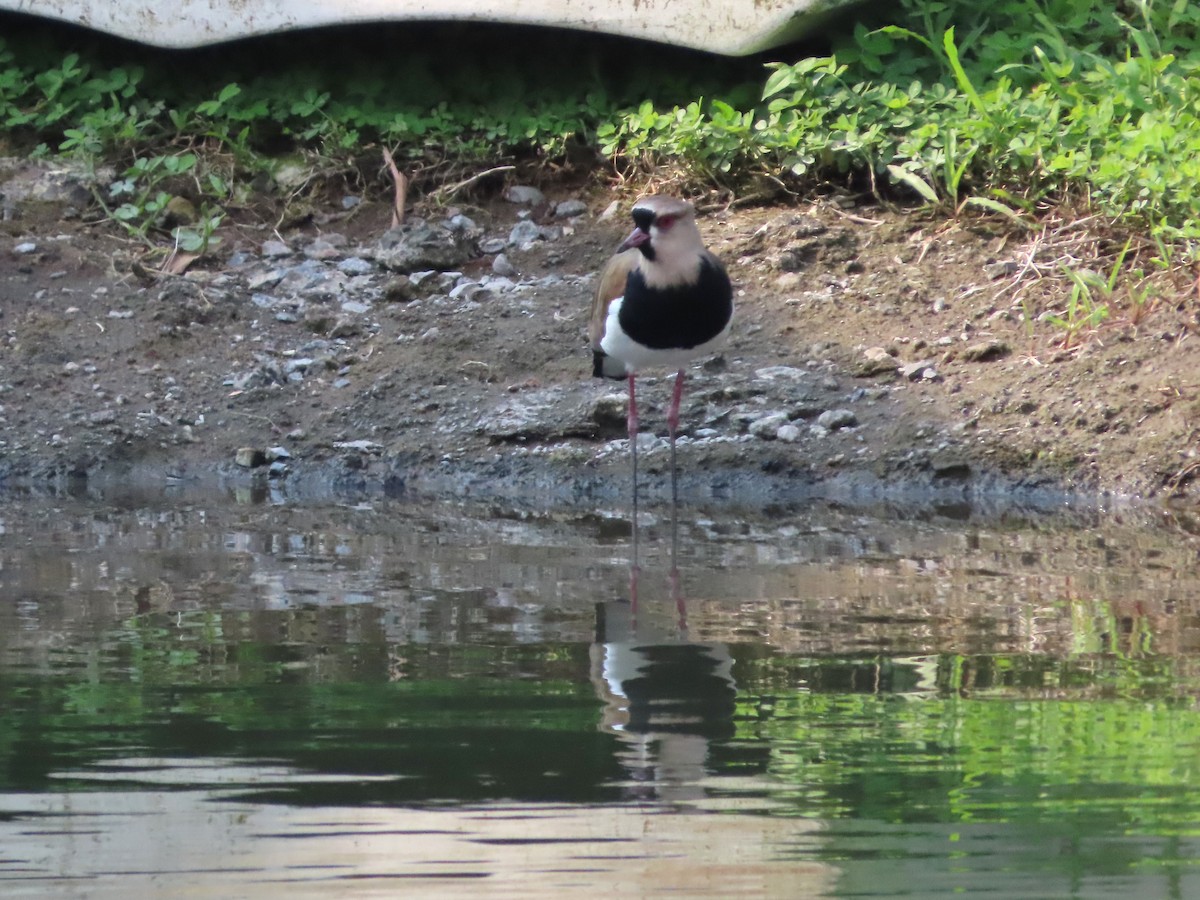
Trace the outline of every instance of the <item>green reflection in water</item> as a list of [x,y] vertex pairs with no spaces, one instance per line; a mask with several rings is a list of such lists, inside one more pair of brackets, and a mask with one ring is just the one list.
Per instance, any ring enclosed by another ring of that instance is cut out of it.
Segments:
[[1200,717],[1176,659],[1107,657],[1060,661],[1037,657],[946,657],[914,661],[774,660],[759,666],[774,670],[783,663],[803,690],[744,696],[739,706],[738,739],[772,746],[770,772],[801,814],[825,818],[849,817],[890,822],[1017,822],[1042,826],[1058,820],[1089,831],[1195,836],[1200,802],[1181,786],[1193,784],[1200,771]]

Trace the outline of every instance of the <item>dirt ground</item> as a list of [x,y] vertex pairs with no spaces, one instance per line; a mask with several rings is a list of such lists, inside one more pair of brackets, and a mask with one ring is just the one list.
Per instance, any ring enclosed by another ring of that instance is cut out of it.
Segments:
[[[617,502],[628,490],[622,383],[592,380],[585,330],[594,274],[627,230],[628,197],[596,186],[542,185],[549,202],[528,210],[531,220],[556,227],[550,238],[504,250],[516,272],[499,288],[421,294],[409,279],[373,264],[371,254],[391,225],[390,197],[366,198],[348,210],[337,196],[297,217],[270,202],[220,229],[221,246],[179,275],[161,274],[146,247],[103,222],[80,194],[11,200],[28,167],[11,161],[0,169],[0,192],[9,187],[0,233],[0,477],[9,485],[83,485],[125,479],[228,479],[296,492],[342,486],[371,490],[490,494]],[[1030,329],[1022,313],[1065,308],[1068,287],[1055,275],[1080,242],[976,219],[958,223],[858,202],[801,199],[771,206],[729,208],[701,201],[701,229],[735,280],[738,313],[728,351],[689,373],[679,457],[684,494],[766,501],[789,493],[894,497],[929,491],[964,497],[1025,495],[1189,499],[1197,472],[1197,301],[1190,285],[1159,301],[1139,323],[1118,307],[1101,327],[1064,350],[1061,331],[1042,321]],[[483,198],[455,198],[457,206],[412,210],[432,222],[462,212],[477,224],[476,244],[493,244],[461,265],[460,283],[492,273],[496,243],[509,234],[524,209],[495,193]],[[287,305],[286,284],[267,279],[272,266],[336,265],[351,257],[368,260],[358,282]],[[644,378],[642,420],[661,439],[670,373]],[[667,482],[665,442],[649,439],[644,490],[661,494]],[[556,219],[553,204],[571,198],[587,204],[582,216]]]

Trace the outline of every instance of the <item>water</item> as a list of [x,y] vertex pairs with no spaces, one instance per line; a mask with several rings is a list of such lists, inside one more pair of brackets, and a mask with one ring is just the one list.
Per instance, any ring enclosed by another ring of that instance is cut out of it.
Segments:
[[685,507],[678,535],[678,579],[671,579],[670,528],[647,517],[633,616],[626,525],[619,514],[389,501],[317,505],[147,495],[85,500],[8,497],[0,515],[0,893],[5,897],[548,896],[641,895],[815,897],[1200,897],[1200,591],[1196,538],[1183,529],[1121,522],[1120,517],[912,516],[798,508],[757,515]]

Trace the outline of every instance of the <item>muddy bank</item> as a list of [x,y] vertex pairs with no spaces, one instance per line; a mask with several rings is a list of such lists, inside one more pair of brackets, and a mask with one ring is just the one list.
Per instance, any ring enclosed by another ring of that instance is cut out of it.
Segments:
[[[558,504],[617,505],[628,495],[623,387],[591,379],[584,329],[594,274],[626,228],[611,191],[549,185],[507,201],[501,194],[451,208],[416,209],[403,229],[391,229],[389,206],[370,197],[331,198],[325,207],[283,229],[269,200],[223,230],[218,251],[175,274],[162,273],[159,259],[91,217],[84,192],[18,190],[51,175],[11,160],[0,169],[9,205],[0,245],[0,305],[6,344],[0,362],[0,474],[6,487],[114,485],[124,481],[171,484],[251,484],[294,497],[336,490],[553,499]],[[1196,449],[1195,304],[1190,296],[1167,298],[1137,325],[1115,310],[1104,329],[1064,351],[1050,325],[1029,326],[1030,314],[1063,303],[1059,282],[1038,276],[1052,247],[987,223],[949,223],[874,207],[799,202],[786,208],[705,209],[700,226],[736,281],[738,315],[728,351],[688,375],[679,458],[684,499],[766,505],[818,498],[838,502],[1104,504],[1190,494]],[[643,453],[646,497],[667,497],[666,378],[646,378]]]

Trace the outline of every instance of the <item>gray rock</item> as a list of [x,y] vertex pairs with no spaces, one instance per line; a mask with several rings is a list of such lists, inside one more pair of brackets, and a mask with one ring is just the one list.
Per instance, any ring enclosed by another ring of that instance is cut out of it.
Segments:
[[13,252],[18,255],[27,255],[36,252],[38,248],[37,244],[33,242],[23,242],[13,246]]
[[532,243],[543,238],[541,227],[531,220],[526,219],[517,223],[510,233],[508,241],[509,246],[520,247]]
[[285,460],[291,458],[291,454],[284,446],[275,446],[267,449],[268,458],[272,460]]
[[578,199],[564,200],[555,206],[554,216],[561,218],[570,218],[582,215],[586,213],[588,209],[586,203]]
[[458,231],[475,234],[481,230],[475,221],[463,214],[458,214],[451,217],[446,224],[449,230]]
[[286,270],[276,285],[279,290],[292,293],[298,293],[325,286],[330,278],[329,272],[320,261],[310,259],[303,262]]
[[781,365],[762,368],[755,371],[755,378],[762,380],[773,381],[777,380],[784,381],[798,381],[807,377],[805,370],[794,367]]
[[752,421],[749,425],[748,432],[754,437],[765,440],[772,440],[776,439],[778,431],[781,427],[788,424],[789,420],[787,414],[783,412],[775,412]]
[[8,165],[0,176],[0,193],[8,205],[30,201],[65,205],[78,209],[86,208],[92,201],[92,187],[112,182],[116,175],[111,167],[102,167],[91,172],[83,161],[56,159],[52,161],[31,160],[26,157],[17,161],[10,170]]
[[389,270],[407,273],[429,269],[444,271],[460,267],[478,255],[478,249],[473,237],[465,231],[455,230],[440,226],[432,226],[420,219],[414,219],[400,228],[390,230],[383,235],[375,255],[376,261]]
[[308,259],[321,260],[328,260],[337,258],[342,254],[339,245],[325,238],[318,238],[309,244],[304,250],[304,254]]
[[510,278],[505,276],[496,275],[492,276],[485,276],[484,281],[485,286],[491,291],[502,293],[515,290],[519,286]]
[[237,450],[235,456],[235,464],[240,467],[245,468],[257,468],[267,464],[267,457],[263,450],[256,448],[244,447]]
[[273,259],[288,256],[292,254],[292,250],[286,243],[276,240],[270,240],[263,243],[260,249],[261,254],[264,258]]
[[341,305],[341,310],[345,313],[353,315],[361,315],[367,313],[371,308],[369,304],[358,300],[344,300]]
[[937,372],[933,369],[934,361],[929,359],[916,362],[905,364],[899,367],[898,371],[900,375],[910,381],[929,380],[934,380]]
[[348,275],[355,276],[370,275],[374,270],[374,266],[370,261],[356,256],[343,259],[337,266],[338,270]]
[[334,449],[355,451],[368,454],[380,454],[383,450],[383,445],[377,442],[365,439],[333,442]]
[[961,356],[963,360],[968,361],[980,362],[996,360],[1007,356],[1011,353],[1011,349],[1007,343],[997,338],[974,344],[963,350]]
[[898,361],[882,347],[872,347],[864,351],[863,357],[854,370],[854,374],[858,377],[870,377],[876,375],[895,372],[899,365]]
[[109,409],[104,409],[95,412],[89,415],[88,420],[90,425],[99,426],[113,424],[116,420],[116,411]]
[[494,443],[513,443],[528,440],[543,440],[551,436],[553,429],[553,423],[546,420],[544,413],[544,404],[519,400],[509,400],[480,418],[475,424],[475,430],[483,434]]
[[481,252],[489,255],[499,253],[508,247],[508,240],[504,238],[492,238],[486,240],[481,243],[480,248]]
[[627,426],[628,398],[626,394],[618,393],[611,393],[598,398],[593,405],[590,414],[591,420],[601,427],[608,429],[625,429]]
[[362,323],[350,317],[339,317],[328,331],[328,336],[332,339],[350,337],[358,335],[363,331]]
[[985,264],[983,268],[986,276],[990,279],[995,280],[1015,274],[1019,268],[1018,263],[1014,260],[1004,260],[1002,261],[996,261]]
[[512,185],[505,190],[504,197],[508,202],[520,205],[531,206],[544,202],[545,196],[542,191],[535,187],[526,185]]
[[484,290],[483,286],[477,282],[468,280],[460,283],[453,287],[449,293],[449,297],[454,300],[464,299],[469,300],[475,299],[478,294]]
[[253,291],[278,285],[279,283],[287,273],[286,269],[276,268],[268,271],[256,273],[248,278],[246,283],[248,288]]
[[789,443],[795,443],[801,438],[801,431],[799,427],[793,424],[789,423],[779,427],[776,433],[776,439],[782,442]]
[[856,414],[851,410],[844,408],[840,408],[825,411],[817,418],[816,425],[828,431],[832,431],[856,426],[858,422]]
[[517,275],[518,271],[503,253],[499,253],[493,261],[492,267],[492,271],[497,275],[505,277]]

